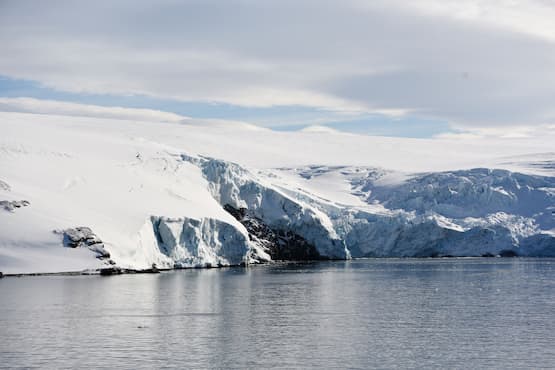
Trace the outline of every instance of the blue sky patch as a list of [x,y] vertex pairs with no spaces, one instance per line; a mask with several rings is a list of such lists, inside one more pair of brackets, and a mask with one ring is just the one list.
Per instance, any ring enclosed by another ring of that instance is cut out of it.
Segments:
[[343,113],[302,106],[280,106],[260,108],[256,107],[246,107],[228,104],[203,102],[186,102],[169,99],[163,99],[140,95],[121,95],[76,93],[61,91],[45,87],[34,81],[15,79],[0,76],[0,97],[24,97],[53,100],[110,107],[144,108],[176,113],[194,118],[205,118],[235,120],[242,121],[282,131],[295,131],[314,125],[326,126],[340,131],[381,136],[389,136],[423,138],[428,138],[441,133],[454,132],[447,122],[436,120],[424,119],[409,115],[395,118],[377,114],[348,115]]

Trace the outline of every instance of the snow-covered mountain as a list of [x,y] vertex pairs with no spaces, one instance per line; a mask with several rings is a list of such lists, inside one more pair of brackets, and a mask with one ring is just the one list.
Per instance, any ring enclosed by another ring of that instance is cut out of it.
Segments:
[[191,120],[175,123],[162,123],[16,113],[0,113],[0,271],[7,273],[75,271],[113,265],[138,269],[155,265],[166,268],[247,264],[279,259],[302,259],[400,256],[404,257],[505,255],[555,256],[555,158],[550,141],[525,139],[482,140],[410,139],[374,137],[321,130],[298,132],[277,132],[244,124]]

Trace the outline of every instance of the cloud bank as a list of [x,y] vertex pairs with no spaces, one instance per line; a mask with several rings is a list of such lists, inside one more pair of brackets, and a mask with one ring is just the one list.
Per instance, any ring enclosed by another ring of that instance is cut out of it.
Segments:
[[188,118],[174,113],[148,109],[116,107],[108,107],[59,101],[28,98],[0,98],[0,111],[57,115],[72,116],[119,119],[141,121],[164,122],[180,122]]
[[36,81],[48,87],[71,92],[111,94],[136,94],[184,101],[225,103],[249,107],[304,106],[355,114],[373,112],[395,115],[407,114],[444,120],[464,129],[552,125],[555,121],[555,4],[541,0],[459,1],[450,0],[380,1],[284,1],[268,2],[244,0],[216,1],[105,1],[86,2],[60,1],[44,2],[7,0],[0,3],[0,75]]

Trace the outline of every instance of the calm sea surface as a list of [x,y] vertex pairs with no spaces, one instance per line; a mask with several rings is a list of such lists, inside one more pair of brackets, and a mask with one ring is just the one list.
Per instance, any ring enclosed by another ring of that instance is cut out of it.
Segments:
[[256,368],[501,368],[555,368],[555,259],[494,259],[453,259],[415,260],[377,259],[307,264],[291,264],[223,269],[174,271],[157,275],[89,276],[53,276],[0,279],[0,367],[11,368]]

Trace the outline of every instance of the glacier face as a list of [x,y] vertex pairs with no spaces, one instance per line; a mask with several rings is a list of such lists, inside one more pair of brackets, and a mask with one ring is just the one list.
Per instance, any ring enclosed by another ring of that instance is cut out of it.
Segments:
[[[4,130],[0,142],[0,270],[6,273],[71,271],[100,268],[108,261],[124,268],[145,269],[154,264],[162,268],[223,266],[263,262],[275,259],[344,259],[369,256],[383,257],[476,256],[486,255],[555,256],[555,177],[551,177],[554,153],[544,153],[541,164],[531,156],[523,158],[535,166],[533,170],[491,169],[496,166],[451,171],[436,167],[414,173],[375,167],[377,162],[391,163],[393,153],[384,156],[383,139],[325,133],[279,134],[269,131],[214,130],[178,125],[83,119],[0,113]],[[406,144],[421,156],[423,144],[437,152],[447,150],[453,143],[404,141],[390,138],[393,148]],[[308,139],[315,151],[311,158],[324,158],[325,165],[309,165],[293,151]],[[405,156],[395,160],[400,163],[430,163]],[[330,146],[336,149],[337,159],[326,158]],[[288,163],[284,166],[280,156],[285,149]],[[83,230],[94,230],[95,238],[83,234]],[[252,134],[261,142],[253,146],[244,143],[253,144]],[[362,150],[370,159],[360,158]],[[375,164],[361,167],[360,162]],[[535,146],[525,149],[530,154]]]
[[[181,155],[182,159],[198,165],[208,183],[209,191],[222,207],[247,210],[252,219],[268,228],[267,234],[277,231],[291,232],[315,246],[321,258],[344,259],[355,257],[417,257],[503,255],[508,254],[524,256],[555,256],[555,238],[552,231],[555,227],[555,178],[515,173],[505,170],[477,169],[409,175],[372,168],[364,168],[313,166],[295,169],[294,173],[309,183],[313,179],[333,173],[350,185],[351,192],[369,206],[337,204],[300,188],[277,186],[271,180],[287,169],[268,172],[262,178],[236,164],[212,158]],[[262,240],[251,232],[249,237],[254,245],[258,242],[260,249],[271,255],[267,240]],[[253,260],[258,260],[255,252]]]
[[154,232],[160,252],[170,260],[172,264],[164,267],[184,268],[189,267],[212,267],[236,265],[250,262],[247,258],[250,248],[247,235],[235,226],[220,220],[212,218],[205,218],[199,219],[158,217],[152,216],[151,220]]
[[[551,177],[521,174],[504,170],[476,169],[409,175],[372,168],[360,168],[313,166],[294,170],[286,169],[309,182],[313,179],[333,173],[350,185],[351,191],[368,206],[331,206],[314,200],[310,202],[328,213],[337,233],[353,256],[398,257],[455,256],[474,256],[503,254],[509,252],[524,256],[555,256],[555,178]],[[304,193],[299,199],[308,199]]]
[[537,221],[548,226],[553,226],[553,221],[549,207],[553,205],[553,197],[555,189],[555,178],[549,177],[528,175],[502,170],[480,168],[476,169],[425,174],[416,176],[396,186],[380,186],[379,179],[369,178],[358,185],[362,193],[368,194],[366,202],[378,201],[388,208],[393,209],[402,209],[420,214],[431,211],[447,217],[457,218],[470,217],[480,217],[499,212],[521,215],[527,217],[535,217]]
[[[265,262],[273,260],[344,259],[363,257],[417,257],[505,255],[555,257],[555,178],[517,173],[504,170],[477,169],[419,174],[403,174],[376,168],[315,166],[267,170],[256,174],[237,164],[208,157],[170,154],[162,163],[173,168],[176,174],[181,166],[197,168],[204,181],[201,185],[220,211],[220,215],[200,217],[178,216],[150,215],[128,249],[134,257],[131,261],[118,244],[101,235],[104,255],[111,256],[110,262],[129,268],[144,268],[154,264],[161,268],[217,267]],[[318,190],[343,184],[349,194],[360,202],[344,203],[322,196]],[[300,182],[290,181],[296,177]]]
[[316,247],[320,255],[328,258],[343,259],[350,258],[348,250],[341,239],[339,239],[327,215],[315,208],[294,199],[256,177],[247,170],[236,164],[212,158],[195,158],[183,155],[183,159],[199,166],[208,183],[211,194],[223,207],[229,205],[237,209],[242,208],[248,209],[252,214],[273,229],[294,232]]

